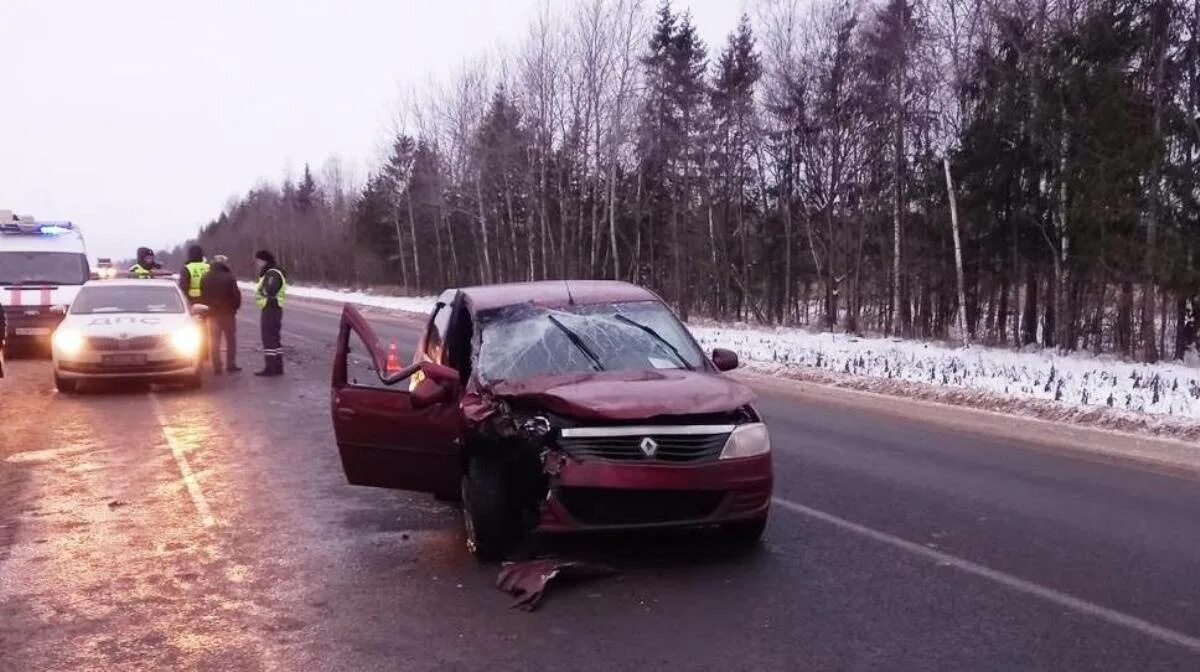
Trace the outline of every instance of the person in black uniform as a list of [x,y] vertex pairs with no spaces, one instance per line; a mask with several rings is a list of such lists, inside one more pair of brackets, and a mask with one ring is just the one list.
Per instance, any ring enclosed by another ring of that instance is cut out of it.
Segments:
[[226,346],[226,361],[224,371],[232,374],[242,371],[237,365],[236,344],[236,315],[241,306],[242,296],[235,276],[228,264],[225,255],[217,255],[213,259],[210,271],[201,279],[201,301],[209,308],[206,318],[209,325],[211,359],[215,375],[222,373],[221,343],[223,338]]
[[284,272],[279,267],[273,254],[266,250],[260,250],[254,254],[259,273],[255,294],[256,305],[262,310],[260,322],[265,365],[263,370],[255,373],[256,376],[265,377],[280,376],[284,374],[281,335],[283,308],[286,297],[287,284]]

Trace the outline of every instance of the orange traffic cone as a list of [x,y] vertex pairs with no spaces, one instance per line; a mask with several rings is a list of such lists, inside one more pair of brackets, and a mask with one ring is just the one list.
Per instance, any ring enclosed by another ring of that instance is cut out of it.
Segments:
[[386,363],[386,374],[392,374],[400,371],[402,367],[400,365],[397,354],[397,347],[395,342],[393,341],[389,347]]

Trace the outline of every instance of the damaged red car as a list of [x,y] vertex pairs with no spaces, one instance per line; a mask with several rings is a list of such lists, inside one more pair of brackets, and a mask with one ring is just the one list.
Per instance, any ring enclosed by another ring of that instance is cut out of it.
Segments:
[[651,291],[623,282],[557,281],[450,289],[439,296],[411,364],[399,366],[354,306],[344,307],[332,378],[332,415],[341,461],[350,484],[427,492],[449,500],[461,498],[468,545],[482,559],[502,558],[529,533],[688,526],[718,526],[736,543],[755,544],[765,528],[772,491],[771,445],[767,429],[752,405],[752,391],[720,373],[737,367],[737,354],[720,348],[707,357],[669,308]]

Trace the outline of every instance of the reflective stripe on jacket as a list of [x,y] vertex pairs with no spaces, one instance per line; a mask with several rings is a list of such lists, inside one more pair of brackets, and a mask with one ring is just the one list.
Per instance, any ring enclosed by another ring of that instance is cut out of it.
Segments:
[[191,262],[185,265],[185,269],[190,276],[190,280],[187,293],[189,298],[198,300],[201,296],[201,282],[203,278],[210,270],[210,264],[201,260],[200,262]]
[[[268,305],[270,298],[275,298],[277,305],[282,308],[286,300],[287,288],[287,282],[286,277],[280,269],[276,268],[270,268],[261,275],[256,286],[255,295],[256,304],[261,310]],[[268,275],[272,272],[278,274],[280,286],[274,297],[268,296],[265,291],[265,283]]]

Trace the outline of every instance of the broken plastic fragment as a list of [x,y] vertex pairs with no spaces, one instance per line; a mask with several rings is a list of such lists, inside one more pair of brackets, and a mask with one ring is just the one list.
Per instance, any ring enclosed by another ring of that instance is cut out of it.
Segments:
[[497,587],[518,598],[511,607],[525,611],[534,611],[543,599],[548,583],[552,580],[559,577],[576,580],[613,575],[617,573],[615,569],[605,565],[586,562],[549,559],[504,563],[497,580]]

